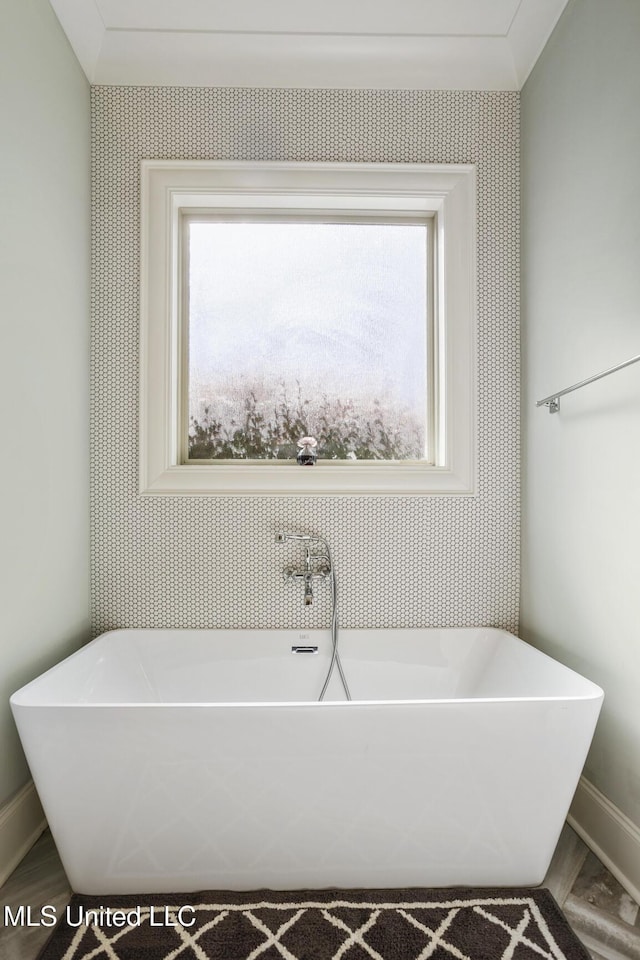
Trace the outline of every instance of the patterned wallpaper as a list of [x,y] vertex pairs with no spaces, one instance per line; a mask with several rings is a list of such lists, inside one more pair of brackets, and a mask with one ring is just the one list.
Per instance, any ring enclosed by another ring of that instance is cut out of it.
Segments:
[[[282,582],[282,567],[300,557],[299,545],[276,546],[273,532],[282,528],[319,533],[331,543],[339,586],[341,624],[346,627],[394,627],[492,625],[517,631],[519,576],[519,246],[519,95],[512,92],[411,91],[124,87],[96,86],[92,90],[93,210],[92,361],[92,604],[94,633],[121,627],[321,628],[329,624],[328,588],[318,587],[316,604],[305,609],[300,587]],[[479,486],[477,497],[291,498],[176,497],[140,498],[137,492],[140,160],[149,158],[476,163],[478,172],[478,229]]]

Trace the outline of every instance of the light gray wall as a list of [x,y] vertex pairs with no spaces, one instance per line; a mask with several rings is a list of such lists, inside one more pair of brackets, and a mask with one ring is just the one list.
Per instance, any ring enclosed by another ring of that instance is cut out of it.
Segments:
[[535,400],[640,353],[640,4],[635,0],[571,0],[522,93],[523,274],[523,386],[524,468],[521,632],[523,636],[579,670],[603,687],[607,696],[585,774],[634,824],[640,825],[640,369],[636,364],[563,399],[559,416],[534,407]]
[[88,636],[89,598],[88,514],[89,172],[89,87],[47,0],[2,0],[0,7],[0,501],[0,771],[0,805],[27,781],[29,776],[7,701],[11,692],[78,646]]

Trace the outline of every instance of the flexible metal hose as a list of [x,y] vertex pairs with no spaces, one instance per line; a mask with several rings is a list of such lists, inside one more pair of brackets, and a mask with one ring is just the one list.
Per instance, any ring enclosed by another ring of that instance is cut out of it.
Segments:
[[317,701],[322,701],[324,697],[332,676],[334,668],[337,665],[342,684],[347,700],[352,699],[340,659],[338,648],[338,612],[337,589],[335,574],[329,546],[327,542],[321,538],[317,538],[324,545],[330,565],[330,582],[332,605],[331,630],[332,650],[331,660],[323,686]]

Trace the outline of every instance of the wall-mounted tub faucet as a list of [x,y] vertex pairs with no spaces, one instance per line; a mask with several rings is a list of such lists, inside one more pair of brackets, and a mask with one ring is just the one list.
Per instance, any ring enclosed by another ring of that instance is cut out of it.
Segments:
[[[305,546],[304,569],[297,569],[292,566],[285,567],[283,572],[285,581],[301,581],[304,585],[304,605],[310,605],[313,601],[313,580],[319,580],[323,581],[330,577],[332,571],[329,551],[325,541],[321,538],[309,535],[280,532],[276,534],[276,542],[284,543],[290,540],[304,542]],[[314,543],[324,546],[324,552],[316,552],[317,548],[314,549]]]
[[341,681],[347,700],[352,700],[338,651],[338,608],[336,579],[328,543],[324,538],[312,535],[283,532],[276,532],[275,541],[281,544],[291,541],[299,541],[305,544],[304,570],[297,570],[293,567],[285,567],[284,572],[285,581],[302,581],[304,585],[304,605],[310,605],[313,599],[313,580],[329,580],[331,591],[332,609],[331,626],[332,654],[328,670],[318,700],[323,700],[335,666],[337,666]]

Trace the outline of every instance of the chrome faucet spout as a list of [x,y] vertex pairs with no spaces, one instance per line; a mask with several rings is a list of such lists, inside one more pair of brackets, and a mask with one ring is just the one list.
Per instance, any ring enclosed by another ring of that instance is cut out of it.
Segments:
[[312,575],[308,574],[309,575],[305,575],[304,584],[304,605],[311,605],[313,602]]
[[309,543],[307,543],[305,547],[304,583],[304,606],[311,605],[313,601],[313,583],[312,556]]

